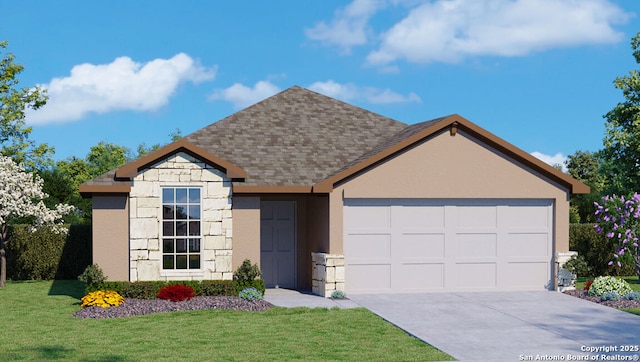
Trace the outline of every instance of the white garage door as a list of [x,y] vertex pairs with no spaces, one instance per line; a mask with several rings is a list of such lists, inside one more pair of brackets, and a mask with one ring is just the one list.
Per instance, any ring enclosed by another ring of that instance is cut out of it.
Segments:
[[344,213],[345,292],[349,293],[392,292],[542,290],[549,288],[552,274],[553,213],[552,200],[485,200],[379,199],[346,199]]

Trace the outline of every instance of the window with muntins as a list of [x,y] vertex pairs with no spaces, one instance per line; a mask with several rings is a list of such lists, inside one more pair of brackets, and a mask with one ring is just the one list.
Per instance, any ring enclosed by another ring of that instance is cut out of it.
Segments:
[[201,188],[165,187],[162,191],[162,237],[163,269],[170,270],[201,269]]

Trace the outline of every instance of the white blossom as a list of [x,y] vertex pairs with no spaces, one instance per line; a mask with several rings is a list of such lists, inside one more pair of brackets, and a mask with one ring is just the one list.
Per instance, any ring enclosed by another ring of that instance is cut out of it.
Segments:
[[11,219],[22,217],[32,216],[36,219],[31,229],[33,230],[43,225],[53,225],[53,232],[67,232],[66,228],[62,227],[62,216],[73,211],[75,207],[65,204],[58,204],[55,209],[51,209],[47,208],[42,200],[48,197],[46,193],[42,191],[43,181],[38,175],[26,171],[22,166],[17,164],[9,157],[0,155],[0,225],[4,226]]

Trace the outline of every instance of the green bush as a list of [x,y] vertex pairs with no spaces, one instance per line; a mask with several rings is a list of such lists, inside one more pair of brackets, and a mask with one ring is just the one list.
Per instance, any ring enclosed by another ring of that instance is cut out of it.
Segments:
[[591,276],[590,268],[583,255],[573,255],[563,266],[563,268],[569,270],[572,274],[576,274],[579,277],[584,277]]
[[46,227],[41,228],[32,233],[27,225],[9,225],[10,241],[7,245],[7,279],[16,280],[36,280],[75,279],[91,262],[91,225],[70,225],[68,234],[56,234]]
[[196,296],[237,296],[240,291],[248,287],[254,288],[264,294],[265,288],[263,279],[256,279],[251,282],[239,284],[238,281],[226,280],[180,281],[140,281],[136,282],[120,281],[104,281],[103,283],[87,285],[87,293],[99,290],[111,290],[116,292],[126,298],[143,299],[155,299],[160,290],[166,286],[179,285],[185,285],[193,288]]
[[201,295],[206,296],[230,296],[235,295],[235,282],[228,280],[206,280],[201,282],[200,286],[201,290]]
[[121,289],[121,295],[127,298],[140,299],[155,299],[157,294],[160,290],[165,284],[164,282],[146,281],[141,282],[123,282]]
[[249,287],[251,288],[246,288],[240,291],[238,295],[238,297],[247,301],[263,300],[263,294],[255,288]]
[[234,282],[236,283],[236,289],[235,287],[236,294],[246,288],[255,288],[262,293],[265,291],[264,282],[261,278],[260,280],[261,272],[257,264],[252,265],[250,259],[245,259],[242,264],[242,265],[237,268],[233,275]]
[[588,295],[591,296],[601,296],[608,292],[612,292],[618,295],[625,295],[633,291],[630,286],[625,280],[610,276],[601,276],[596,278],[589,288]]
[[607,265],[612,258],[615,247],[612,239],[608,239],[602,234],[597,233],[594,228],[595,224],[570,224],[569,235],[569,249],[573,251],[577,251],[579,255],[583,256],[591,275],[612,275],[616,276],[631,275],[635,275],[635,267],[631,264],[625,264],[621,267]]
[[87,283],[87,289],[91,289],[91,291],[95,291],[94,287],[105,282],[106,278],[101,268],[97,264],[93,264],[86,267],[83,273],[78,276],[78,280]]
[[70,225],[68,234],[56,234],[47,227],[43,227],[32,233],[28,225],[10,225],[9,229],[10,241],[7,245],[7,278],[14,280],[36,280],[75,279],[91,262],[91,225]]

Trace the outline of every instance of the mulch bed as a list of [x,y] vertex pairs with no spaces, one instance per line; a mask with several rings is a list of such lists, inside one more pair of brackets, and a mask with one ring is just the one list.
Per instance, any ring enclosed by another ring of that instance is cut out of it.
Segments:
[[105,308],[94,306],[83,308],[72,316],[79,318],[116,318],[166,312],[194,310],[224,309],[231,310],[256,311],[269,310],[272,306],[269,302],[262,300],[249,301],[236,297],[228,297],[198,296],[185,301],[173,302],[168,300],[158,299],[147,300],[126,298],[124,303],[118,306]]
[[601,301],[601,297],[595,296],[588,296],[587,291],[583,290],[572,290],[568,291],[565,291],[562,293],[583,299],[606,306],[614,308],[640,308],[640,301],[631,300],[627,300],[622,297],[617,301]]

